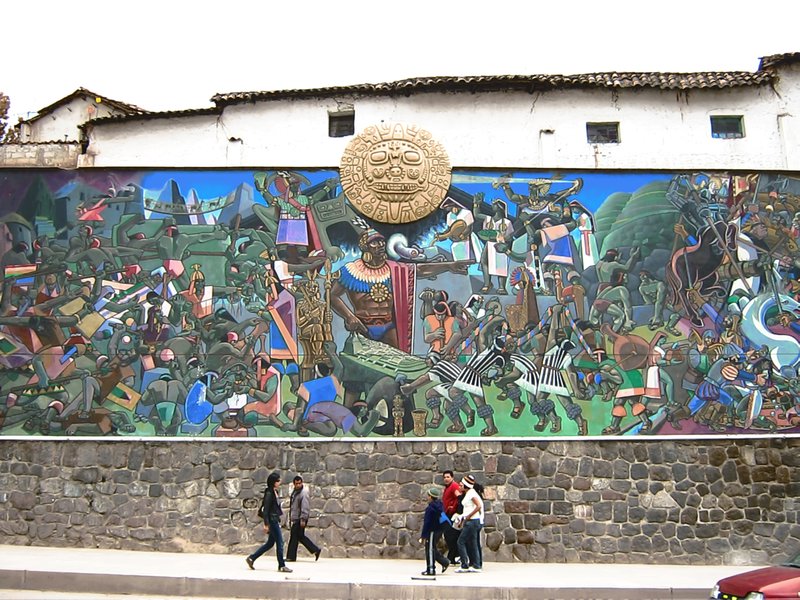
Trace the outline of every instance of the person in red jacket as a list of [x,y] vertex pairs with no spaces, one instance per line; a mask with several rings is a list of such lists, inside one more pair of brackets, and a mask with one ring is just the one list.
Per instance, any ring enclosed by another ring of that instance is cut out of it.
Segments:
[[[452,519],[453,515],[459,512],[459,503],[462,493],[459,483],[454,478],[453,471],[449,470],[443,471],[444,490],[442,496],[442,501],[446,515]],[[450,524],[446,523],[443,529],[443,534],[448,550],[447,556],[450,562],[455,562],[458,555],[457,543],[460,531],[456,529]]]

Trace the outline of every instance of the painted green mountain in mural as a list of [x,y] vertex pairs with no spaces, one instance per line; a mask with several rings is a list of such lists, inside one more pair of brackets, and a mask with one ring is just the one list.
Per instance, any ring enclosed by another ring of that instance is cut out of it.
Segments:
[[612,230],[614,224],[630,198],[631,194],[626,192],[615,192],[607,197],[599,209],[595,212],[596,234],[598,244],[603,245],[605,238]]
[[655,248],[670,248],[674,239],[673,225],[678,221],[679,213],[666,197],[668,182],[659,181],[641,187],[632,194],[617,193],[610,196],[597,212],[597,226],[601,236],[601,255],[611,248],[641,246],[646,256]]

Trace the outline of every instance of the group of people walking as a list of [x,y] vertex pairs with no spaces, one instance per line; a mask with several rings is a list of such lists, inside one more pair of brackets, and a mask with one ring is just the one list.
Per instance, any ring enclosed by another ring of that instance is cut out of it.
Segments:
[[[426,568],[421,575],[432,576],[436,575],[436,562],[441,566],[441,572],[444,573],[450,565],[458,560],[460,564],[455,573],[467,573],[482,572],[482,554],[480,535],[484,522],[483,487],[470,475],[464,476],[460,482],[456,481],[452,470],[444,470],[443,475],[444,489],[435,486],[428,489],[428,504],[425,511],[420,542],[425,544]],[[448,550],[446,558],[438,548],[438,542],[443,536]]]
[[304,486],[303,478],[297,474],[293,480],[293,488],[289,501],[289,507],[288,524],[290,528],[290,537],[285,559],[283,536],[281,528],[281,517],[283,512],[279,495],[279,489],[281,482],[281,476],[277,471],[268,475],[267,484],[258,514],[263,519],[265,531],[268,537],[265,543],[252,554],[246,557],[246,563],[250,569],[254,569],[254,562],[275,545],[278,565],[278,571],[289,573],[293,571],[285,563],[296,561],[298,545],[302,544],[306,550],[315,556],[315,560],[319,559],[322,550],[305,534],[310,514],[310,505],[307,491]]
[[[420,541],[425,546],[426,568],[421,575],[430,576],[436,575],[436,562],[440,565],[443,574],[451,564],[459,561],[458,573],[482,572],[482,555],[480,535],[484,522],[483,487],[470,475],[464,476],[459,483],[450,469],[442,473],[444,487],[434,486],[427,490],[428,503],[425,511]],[[302,545],[318,560],[322,550],[305,534],[310,514],[309,496],[301,476],[297,474],[292,481],[293,489],[289,499],[287,524],[291,531],[285,559],[281,522],[283,514],[279,492],[282,478],[277,471],[269,475],[258,514],[263,520],[267,541],[245,559],[248,567],[253,570],[255,561],[275,545],[279,572],[292,573],[286,562],[296,562],[298,546]],[[442,537],[447,547],[447,557],[440,551],[438,545]]]

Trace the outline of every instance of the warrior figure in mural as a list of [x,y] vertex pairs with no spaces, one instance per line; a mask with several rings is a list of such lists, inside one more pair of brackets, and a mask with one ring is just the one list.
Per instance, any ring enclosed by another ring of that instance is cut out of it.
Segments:
[[[277,207],[279,214],[275,242],[278,246],[286,248],[290,262],[298,262],[313,251],[322,249],[317,228],[310,210],[312,204],[325,198],[336,185],[338,180],[332,179],[325,182],[322,187],[311,194],[301,192],[300,185],[310,186],[310,182],[304,175],[291,171],[278,171],[270,174],[264,179],[256,178],[255,183],[257,189],[272,207]],[[262,221],[270,221],[255,211]],[[254,211],[259,207],[263,211],[263,207],[254,206]],[[271,191],[274,186],[277,195]]]
[[489,292],[492,288],[492,275],[498,278],[498,294],[507,295],[506,284],[509,273],[509,257],[504,253],[503,244],[510,239],[513,230],[511,221],[507,218],[507,208],[506,203],[499,199],[492,200],[491,215],[482,215],[483,193],[478,193],[475,197],[473,209],[476,221],[480,219],[482,223],[482,229],[479,235],[485,242],[481,255],[480,262],[484,284],[480,292]]
[[434,237],[434,241],[438,242],[448,240],[452,242],[450,249],[454,262],[477,262],[480,256],[480,243],[477,236],[473,230],[475,219],[473,212],[448,196],[443,202],[440,208],[447,210],[446,223],[446,228],[442,231],[437,232]]
[[561,431],[561,419],[555,412],[555,406],[551,396],[555,396],[566,412],[568,418],[575,422],[578,435],[588,435],[588,424],[582,413],[582,407],[574,402],[572,390],[577,389],[570,351],[576,347],[568,338],[563,328],[557,327],[558,317],[555,310],[548,339],[547,349],[543,356],[538,386],[536,395],[530,400],[531,412],[538,417],[538,423],[533,427],[537,431],[543,431],[549,421],[552,434]]
[[[486,349],[470,357],[467,363],[463,366],[451,361],[438,359],[438,353],[434,353],[427,358],[432,367],[417,380],[401,386],[401,393],[408,394],[429,382],[436,384],[426,394],[427,404],[432,413],[433,420],[431,427],[438,427],[441,422],[440,399],[445,396],[445,413],[453,424],[447,429],[448,433],[466,433],[468,427],[473,426],[475,414],[483,418],[486,425],[480,433],[483,437],[498,434],[494,419],[494,408],[486,401],[483,383],[486,378],[495,378],[502,373],[507,360],[506,335],[496,336]],[[474,400],[475,411],[468,406],[469,396]],[[461,411],[468,415],[466,426],[460,416]]]
[[599,325],[605,314],[613,318],[613,331],[631,331],[635,325],[632,313],[632,304],[629,290],[627,288],[627,273],[617,268],[613,273],[607,286],[599,293],[590,310],[589,321]]
[[610,287],[612,279],[612,275],[617,271],[627,274],[638,260],[641,253],[640,249],[636,247],[631,252],[627,261],[624,263],[619,262],[620,252],[616,249],[609,249],[602,258],[597,262],[596,267],[597,276],[600,283],[598,289],[598,293],[602,292],[605,288]]
[[[412,265],[387,260],[386,241],[383,235],[370,227],[362,233],[359,240],[360,258],[345,264],[338,272],[338,278],[332,283],[330,300],[333,311],[344,319],[345,327],[350,332],[362,335],[372,340],[379,341],[409,353],[411,346],[411,318],[414,271]],[[350,306],[344,300],[345,296],[349,300]]]
[[[527,244],[536,243],[549,246],[545,262],[574,265],[573,253],[574,245],[570,237],[571,233],[581,226],[585,230],[594,230],[593,216],[580,203],[568,198],[580,192],[583,186],[583,180],[579,178],[569,181],[559,179],[555,173],[552,179],[535,179],[529,182],[529,191],[527,197],[515,193],[511,188],[509,176],[501,177],[492,187],[502,189],[509,201],[515,203],[519,207],[512,231],[500,248],[504,252],[516,240],[527,233]],[[550,191],[554,183],[566,183],[570,186],[556,192]],[[576,220],[575,213],[579,215],[580,221]],[[587,237],[593,240],[593,233]],[[584,268],[590,265],[585,263]]]
[[[189,250],[190,246],[211,241],[222,241],[228,239],[229,235],[227,229],[219,228],[212,232],[194,233],[180,232],[173,218],[168,218],[163,221],[162,228],[159,232],[157,249],[165,270],[164,277],[165,284],[170,281],[177,281],[182,291],[190,288],[190,278],[186,271],[183,260],[191,255]],[[162,295],[167,296],[166,286]]]
[[330,327],[332,316],[330,309],[321,298],[318,281],[312,279],[299,281],[297,285],[303,298],[297,303],[297,316],[298,340],[303,348],[303,359],[301,376],[303,380],[309,379],[314,369],[314,365],[326,361],[326,355],[324,349],[324,342],[332,341]]

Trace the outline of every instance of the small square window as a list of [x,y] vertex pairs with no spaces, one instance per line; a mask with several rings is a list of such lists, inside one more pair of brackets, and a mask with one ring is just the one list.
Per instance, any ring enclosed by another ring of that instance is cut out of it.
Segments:
[[587,137],[587,142],[592,144],[607,143],[620,143],[619,130],[619,122],[608,122],[606,123],[586,123]]
[[329,112],[329,137],[342,137],[354,135],[355,130],[354,111],[340,111],[338,112]]
[[743,116],[710,116],[712,138],[724,139],[736,139],[744,137]]

